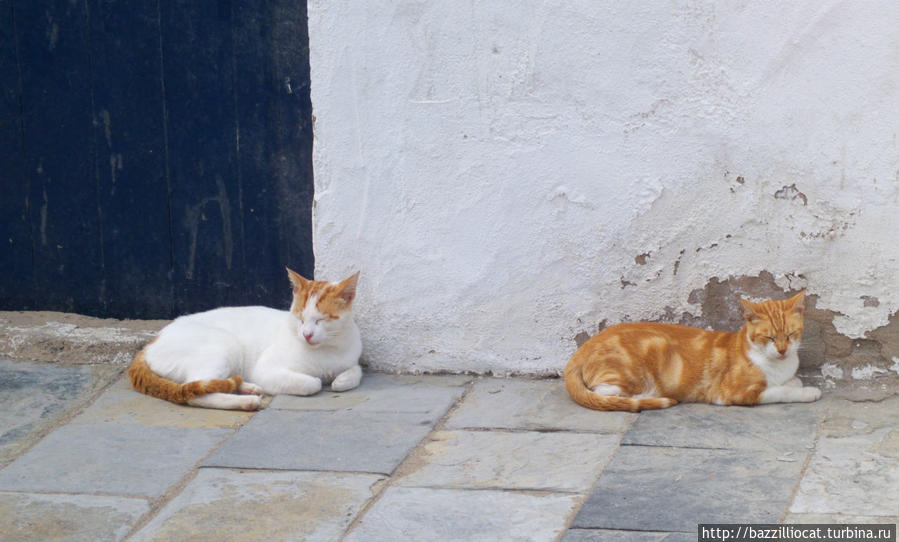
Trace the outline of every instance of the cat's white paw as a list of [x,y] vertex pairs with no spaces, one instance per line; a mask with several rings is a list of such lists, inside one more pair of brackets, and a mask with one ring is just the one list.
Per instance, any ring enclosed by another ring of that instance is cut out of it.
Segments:
[[322,387],[321,379],[317,377],[308,376],[293,393],[302,396],[314,395],[320,391]]
[[338,375],[331,383],[331,390],[337,392],[346,391],[358,387],[361,381],[362,375],[361,366],[360,368],[358,365]]
[[240,404],[240,409],[247,411],[255,411],[261,409],[261,398],[257,395],[248,395],[240,398],[243,400]]
[[256,395],[258,396],[263,394],[263,389],[258,385],[246,382],[243,382],[238,389],[238,393],[244,395]]
[[820,389],[813,387],[804,387],[800,390],[802,393],[802,402],[812,402],[816,401],[820,398],[822,393]]

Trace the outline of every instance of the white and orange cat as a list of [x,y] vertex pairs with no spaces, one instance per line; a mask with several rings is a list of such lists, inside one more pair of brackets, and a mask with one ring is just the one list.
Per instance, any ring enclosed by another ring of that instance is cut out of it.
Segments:
[[564,371],[566,387],[572,398],[581,405],[592,409],[633,411],[666,408],[681,402],[699,402],[723,405],[749,405],[784,402],[813,402],[821,397],[820,389],[804,386],[795,375],[799,362],[797,353],[802,335],[805,291],[787,300],[774,300],[755,303],[740,299],[746,323],[738,332],[709,331],[680,325],[641,322],[620,324],[607,328],[583,344],[572,357]]
[[260,408],[260,394],[290,394],[306,396],[318,393],[324,382],[337,392],[355,388],[361,383],[362,371],[358,363],[362,348],[359,330],[353,319],[352,305],[355,295],[359,272],[338,283],[308,280],[287,268],[293,291],[293,298],[289,312],[265,307],[228,307],[180,317],[162,329],[156,339],[138,353],[128,371],[132,385],[137,391],[176,403],[208,408],[254,410]]

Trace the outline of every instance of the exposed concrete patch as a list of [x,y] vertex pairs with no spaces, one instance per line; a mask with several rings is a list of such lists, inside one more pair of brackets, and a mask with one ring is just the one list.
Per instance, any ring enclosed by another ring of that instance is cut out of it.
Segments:
[[579,349],[585,342],[591,338],[591,335],[586,332],[582,331],[577,334],[574,339]]
[[864,295],[859,298],[863,300],[863,307],[876,307],[880,306],[880,302],[877,297]]
[[795,182],[791,186],[784,186],[779,190],[774,193],[774,198],[779,199],[792,200],[796,200],[798,199],[802,201],[803,206],[807,206],[808,201],[806,195],[797,189]]
[[861,367],[856,367],[852,368],[851,375],[853,379],[860,380],[870,380],[875,378],[881,374],[886,374],[888,370],[872,365],[868,365]]
[[831,363],[825,363],[820,367],[821,375],[826,378],[830,378],[839,379],[843,378],[844,373],[843,369]]
[[53,312],[20,312],[0,311],[0,356],[16,360],[52,362],[67,364],[109,364],[124,365],[130,362],[134,354],[168,322],[163,320],[130,320],[102,319],[73,314]]
[[784,299],[790,294],[775,282],[774,276],[768,272],[762,272],[757,276],[732,277],[722,280],[716,277],[709,280],[704,288],[693,290],[688,297],[688,303],[700,306],[700,315],[693,315],[683,312],[678,323],[721,330],[735,331],[743,325],[744,321],[738,299],[744,297],[752,300],[775,299]]

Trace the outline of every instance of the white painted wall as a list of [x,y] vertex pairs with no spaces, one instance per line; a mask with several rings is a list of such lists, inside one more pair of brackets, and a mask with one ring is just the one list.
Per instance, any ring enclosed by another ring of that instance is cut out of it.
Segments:
[[[698,314],[687,295],[710,280],[770,271],[785,286],[807,285],[821,308],[839,311],[837,330],[855,338],[885,323],[899,307],[899,145],[899,1],[622,2],[618,1],[395,1],[311,0],[309,5],[316,188],[314,227],[317,278],[336,279],[362,269],[357,311],[365,339],[365,358],[376,367],[393,369],[543,373],[560,371],[575,348],[573,337],[603,321],[659,318],[667,309]],[[880,306],[864,307],[862,295],[877,297]],[[649,253],[643,266],[634,258]]]

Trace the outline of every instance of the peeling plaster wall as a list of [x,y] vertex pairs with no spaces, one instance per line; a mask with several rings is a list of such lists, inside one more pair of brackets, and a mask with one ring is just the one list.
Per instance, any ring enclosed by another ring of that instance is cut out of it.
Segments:
[[[362,269],[357,308],[368,363],[383,370],[558,373],[581,340],[609,322],[647,319],[709,325],[721,323],[703,307],[710,295],[719,306],[735,308],[734,288],[715,288],[722,283],[763,276],[772,295],[807,287],[820,313],[811,342],[853,342],[886,327],[899,306],[899,144],[899,2],[575,2],[459,2],[312,0],[309,6],[316,195],[314,229],[317,278],[336,279]],[[819,367],[828,355],[823,345],[802,363]]]

